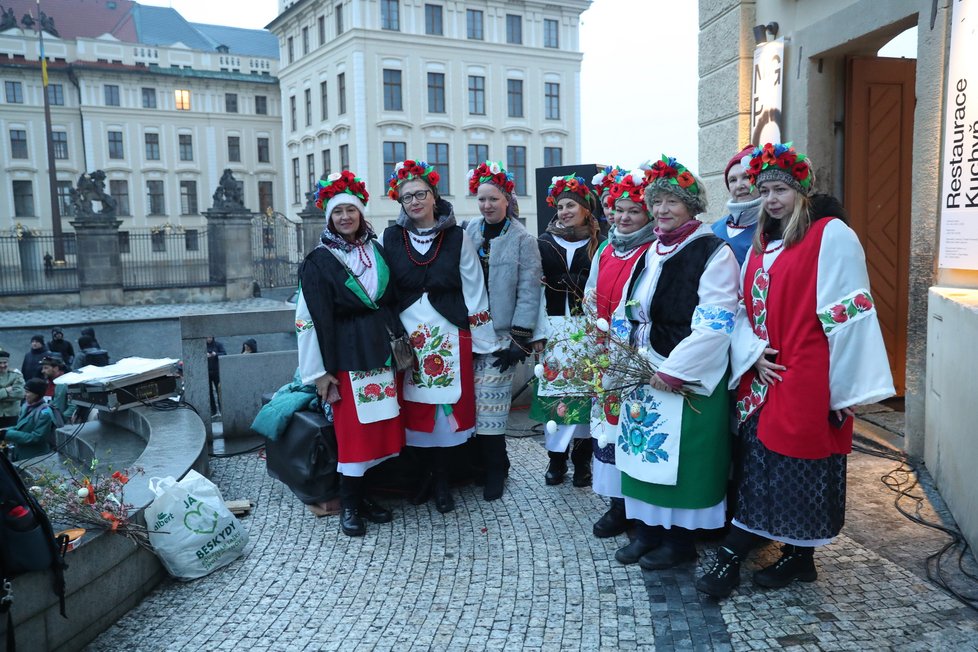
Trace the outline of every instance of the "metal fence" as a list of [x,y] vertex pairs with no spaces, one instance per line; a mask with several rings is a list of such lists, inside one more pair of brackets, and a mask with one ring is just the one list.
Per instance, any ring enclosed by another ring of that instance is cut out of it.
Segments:
[[46,294],[78,291],[79,286],[76,265],[76,258],[74,233],[62,235],[65,253],[65,261],[54,261],[55,241],[54,235],[25,232],[18,235],[10,235],[0,236],[0,295],[15,295]]
[[262,288],[297,286],[298,268],[302,260],[301,249],[301,224],[293,222],[283,215],[278,213],[271,215],[260,215],[252,219],[252,244],[254,256],[254,278]]
[[210,277],[207,236],[207,228],[193,229],[169,229],[120,231],[118,235],[123,272],[123,289],[140,289],[207,286],[213,284]]

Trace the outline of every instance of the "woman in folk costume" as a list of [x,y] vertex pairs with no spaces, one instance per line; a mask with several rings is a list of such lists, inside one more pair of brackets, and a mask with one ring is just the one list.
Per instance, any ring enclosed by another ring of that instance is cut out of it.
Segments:
[[[296,311],[296,324],[301,382],[315,385],[320,396],[332,403],[340,474],[341,530],[351,537],[365,534],[364,518],[378,524],[391,521],[391,512],[366,498],[363,476],[368,469],[399,453],[405,442],[392,363],[389,332],[404,333],[397,317],[390,267],[364,214],[369,196],[363,181],[347,170],[319,182],[317,206],[324,207],[327,221],[320,243],[306,258],[299,270],[300,288]],[[309,506],[318,515],[325,513],[319,506]]]
[[476,401],[476,432],[482,459],[486,469],[484,500],[494,500],[501,497],[509,463],[506,452],[505,436],[512,399],[512,387],[516,366],[524,361],[531,351],[530,341],[538,318],[540,299],[539,287],[542,271],[536,239],[520,224],[517,198],[513,195],[514,185],[513,177],[497,162],[486,161],[469,172],[469,192],[476,195],[481,217],[468,223],[466,232],[477,251],[486,285],[497,341],[493,355],[476,355],[474,361],[474,378]]
[[752,183],[743,162],[744,157],[750,155],[754,149],[754,145],[748,145],[730,159],[725,169],[724,179],[730,198],[726,203],[727,216],[712,225],[713,233],[727,242],[736,256],[738,264],[742,265],[752,244],[760,210],[761,199],[757,189]]
[[437,190],[439,173],[424,161],[407,160],[397,163],[388,183],[388,196],[402,205],[396,224],[385,229],[383,241],[398,295],[398,310],[402,324],[409,334],[416,358],[416,369],[405,374],[402,405],[408,445],[423,449],[428,474],[414,503],[426,501],[429,483],[433,483],[436,509],[444,514],[455,508],[448,477],[449,449],[464,444],[473,433],[475,425],[475,398],[473,380],[473,353],[488,354],[496,350],[496,337],[488,310],[488,299],[478,255],[470,240],[456,223],[452,205],[440,197]]
[[[548,191],[547,204],[556,209],[556,214],[538,241],[543,271],[542,301],[534,339],[539,345],[544,339],[556,337],[571,345],[563,335],[583,325],[581,302],[593,259],[601,242],[598,223],[594,215],[596,197],[583,178],[573,175],[563,177],[554,177]],[[530,418],[544,423],[555,422],[556,428],[545,432],[545,445],[550,459],[544,480],[548,486],[561,484],[567,472],[568,448],[574,465],[573,486],[584,487],[591,484],[590,397],[564,397],[568,390],[565,376],[573,370],[561,364],[573,353],[559,346],[548,346],[543,358],[543,374],[537,380],[536,393],[530,409]]]
[[[623,319],[625,289],[636,268],[645,265],[645,255],[655,239],[654,226],[650,212],[644,201],[644,192],[647,185],[646,173],[642,169],[629,172],[620,172],[608,187],[608,200],[618,218],[610,232],[608,240],[602,244],[596,257],[586,286],[585,297],[596,317],[604,319],[617,327]],[[601,405],[595,405],[592,412],[591,433],[593,440],[592,487],[595,492],[610,499],[610,507],[593,526],[594,536],[601,538],[616,536],[624,532],[627,526],[624,498],[621,492],[621,472],[615,467],[615,451],[619,421],[620,399],[610,392],[604,398]]]
[[737,307],[738,266],[730,248],[695,217],[707,209],[703,183],[673,158],[665,157],[651,165],[645,199],[655,221],[657,241],[647,252],[644,267],[637,268],[629,286],[626,313],[632,322],[631,343],[659,369],[649,382],[623,397],[615,462],[620,471],[627,517],[639,520],[636,539],[616,553],[616,559],[625,564],[638,562],[646,569],[670,568],[696,559],[693,531],[723,527],[725,520],[725,498],[730,462],[729,402],[726,382],[729,340]]
[[600,206],[608,222],[609,229],[615,225],[615,209],[614,202],[610,196],[610,188],[619,176],[628,172],[617,166],[608,165],[601,169],[592,179],[592,187],[599,197]]
[[795,580],[814,581],[818,575],[813,560],[814,548],[829,543],[843,526],[845,507],[846,456],[851,450],[854,406],[878,401],[895,394],[887,357],[869,285],[864,253],[854,232],[846,225],[843,206],[832,196],[812,194],[814,176],[811,161],[787,144],[769,144],[755,150],[743,161],[763,200],[755,240],[741,274],[741,304],[732,341],[731,360],[731,387],[737,387],[739,430],[738,454],[734,467],[737,503],[731,528],[720,547],[713,568],[695,584],[697,589],[716,597],[726,597],[740,582],[740,564],[752,548],[770,539],[784,544],[778,562],[753,574],[756,585],[779,589]]

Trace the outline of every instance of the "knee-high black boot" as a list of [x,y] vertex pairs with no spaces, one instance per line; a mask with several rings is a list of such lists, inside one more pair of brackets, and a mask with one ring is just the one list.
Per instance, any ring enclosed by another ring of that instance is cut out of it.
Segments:
[[455,502],[450,489],[449,474],[448,470],[450,449],[444,448],[432,448],[433,487],[436,509],[443,514],[455,510]]
[[429,499],[433,490],[433,449],[417,447],[411,447],[407,450],[415,451],[419,466],[418,483],[413,494],[409,497],[408,502],[413,505],[420,505],[426,503]]
[[500,499],[503,493],[505,479],[508,473],[509,461],[507,456],[505,435],[478,435],[481,452],[486,471],[484,490],[484,500],[489,501]]
[[363,477],[340,475],[340,497],[341,507],[340,522],[342,532],[348,536],[363,536],[365,532],[365,525],[359,513],[359,508],[362,496]]
[[552,486],[561,484],[567,472],[567,467],[568,453],[564,452],[560,453],[548,451],[549,461],[548,467],[545,474],[545,483]]
[[586,487],[591,485],[592,481],[592,475],[591,464],[593,453],[593,447],[590,439],[574,439],[571,443],[571,452],[570,456],[574,466],[574,470],[572,483],[574,487]]

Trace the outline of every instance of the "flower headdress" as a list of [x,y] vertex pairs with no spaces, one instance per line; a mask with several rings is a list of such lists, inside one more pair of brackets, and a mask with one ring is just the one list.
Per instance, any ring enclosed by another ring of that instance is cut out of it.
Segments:
[[706,199],[704,189],[699,181],[692,172],[674,158],[663,155],[660,159],[654,162],[648,170],[649,183],[646,192],[646,199],[649,203],[655,195],[662,193],[669,193],[675,195],[687,205],[694,216],[706,210]]
[[799,153],[792,147],[792,142],[786,143],[768,143],[761,147],[754,148],[752,153],[742,158],[742,164],[753,186],[765,181],[778,180],[782,181],[804,195],[810,194],[814,178],[810,159],[803,154]]
[[361,210],[365,207],[369,199],[369,194],[364,181],[349,170],[330,174],[325,180],[322,179],[318,181],[316,204],[317,208],[324,209],[335,196],[342,194],[347,194],[357,198],[360,203]]
[[423,179],[430,187],[435,188],[440,180],[440,176],[433,166],[424,161],[417,161],[409,159],[398,163],[394,166],[394,171],[388,179],[388,197],[396,201],[399,197],[399,193],[398,189],[401,184],[412,179]]
[[601,194],[608,190],[615,182],[616,178],[621,174],[627,171],[617,166],[608,165],[592,177],[592,187]]
[[490,161],[487,160],[468,172],[468,176],[469,190],[470,194],[476,194],[480,185],[486,183],[493,184],[505,192],[511,194],[513,193],[515,187],[514,176],[503,167],[501,163]]
[[595,207],[593,193],[583,177],[572,174],[562,177],[558,176],[552,177],[552,182],[548,189],[547,204],[551,207],[556,208],[558,201],[562,195],[566,194],[570,197],[589,210],[593,211]]
[[620,199],[627,199],[644,206],[643,198],[645,189],[648,183],[648,173],[640,169],[628,171],[620,171],[609,188],[609,202],[612,204]]

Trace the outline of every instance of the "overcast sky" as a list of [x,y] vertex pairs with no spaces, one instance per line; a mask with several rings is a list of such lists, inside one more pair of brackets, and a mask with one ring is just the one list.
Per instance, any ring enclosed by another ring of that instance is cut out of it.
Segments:
[[[693,170],[697,170],[697,3],[687,0],[596,0],[582,16],[580,39],[584,56],[581,76],[582,162],[611,163],[631,168],[648,158],[657,158],[662,152],[674,156]],[[261,29],[277,15],[278,0],[137,0],[143,4],[173,7],[189,21]]]

